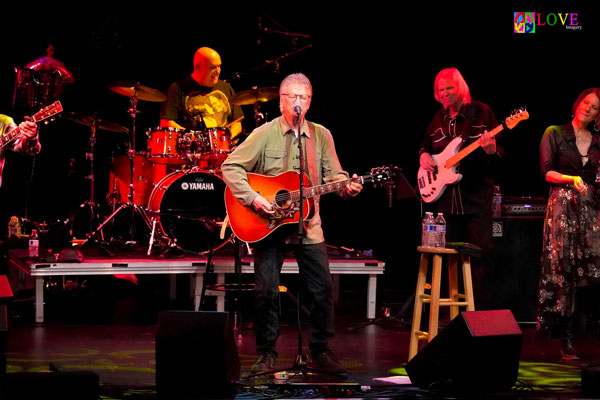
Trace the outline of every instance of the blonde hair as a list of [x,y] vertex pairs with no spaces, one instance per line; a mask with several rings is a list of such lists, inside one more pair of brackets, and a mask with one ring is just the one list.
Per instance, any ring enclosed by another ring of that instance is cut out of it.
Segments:
[[457,89],[457,97],[462,100],[463,104],[469,104],[471,101],[471,97],[469,88],[467,84],[459,70],[455,68],[447,68],[437,73],[434,83],[434,97],[438,102],[442,103],[439,92],[439,82],[443,79],[449,80],[453,82]]

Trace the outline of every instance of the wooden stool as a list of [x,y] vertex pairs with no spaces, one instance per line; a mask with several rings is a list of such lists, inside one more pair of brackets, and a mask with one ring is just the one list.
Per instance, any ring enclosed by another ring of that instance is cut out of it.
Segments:
[[[419,340],[424,339],[430,341],[438,334],[439,314],[439,307],[443,306],[450,307],[450,314],[451,320],[459,315],[459,306],[466,306],[467,311],[475,311],[471,272],[470,257],[450,248],[433,248],[418,246],[417,251],[421,253],[421,257],[415,296],[413,317],[410,340],[408,360],[412,359],[418,351]],[[449,298],[440,298],[442,267],[442,259],[445,254],[448,258]],[[429,322],[429,331],[425,332],[420,330],[423,304],[430,303]],[[430,295],[425,293],[426,280],[431,256],[433,256],[433,264]],[[464,290],[464,294],[458,292],[458,260],[459,256],[462,262],[462,267]]]

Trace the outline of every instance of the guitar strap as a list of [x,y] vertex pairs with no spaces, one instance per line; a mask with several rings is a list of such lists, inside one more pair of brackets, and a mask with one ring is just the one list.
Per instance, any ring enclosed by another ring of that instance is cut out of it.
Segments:
[[[318,172],[315,141],[315,129],[313,123],[307,121],[308,131],[309,129],[309,135],[304,137],[306,138],[304,147],[305,153],[305,158],[308,171],[310,186],[315,186],[319,184],[319,174]],[[283,165],[288,165],[288,160],[293,138],[296,136],[292,134],[286,134],[286,147],[287,149]]]
[[320,184],[316,153],[316,148],[315,144],[316,140],[314,124],[308,121],[309,133],[309,137],[305,140],[306,146],[306,157],[308,166],[309,176],[311,182],[311,186],[315,186]]

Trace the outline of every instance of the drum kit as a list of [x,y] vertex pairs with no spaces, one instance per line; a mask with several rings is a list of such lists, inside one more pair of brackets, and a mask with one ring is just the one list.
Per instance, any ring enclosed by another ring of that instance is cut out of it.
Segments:
[[[99,235],[104,241],[103,228],[125,209],[131,210],[129,242],[135,243],[134,219],[137,213],[150,231],[147,254],[151,254],[156,244],[161,250],[175,248],[194,254],[204,254],[218,250],[232,238],[222,234],[226,213],[223,196],[226,186],[221,176],[220,167],[235,146],[228,127],[208,128],[198,131],[168,127],[151,128],[146,132],[147,152],[135,152],[135,118],[137,112],[137,100],[161,102],[167,98],[161,92],[138,83],[117,82],[109,85],[109,89],[119,94],[130,97],[132,125],[128,155],[114,155],[109,178],[108,198],[112,203],[112,213],[101,223],[93,223],[89,226],[97,226],[82,243],[93,240]],[[131,131],[120,125],[93,116],[70,113],[66,117],[74,122],[89,126],[92,132],[90,140],[91,179],[93,183],[93,157],[96,129],[127,133]],[[255,111],[259,112],[257,103],[271,100],[279,96],[277,88],[254,89],[235,94],[229,101],[235,105],[255,104]],[[95,206],[92,188],[90,200],[83,205]]]
[[[128,112],[131,119],[131,129],[91,114],[69,112],[64,114],[64,118],[90,128],[89,150],[86,155],[91,173],[86,177],[90,183],[89,199],[80,205],[78,210],[89,209],[90,220],[86,238],[78,243],[83,244],[91,240],[99,244],[105,243],[104,228],[111,222],[113,239],[115,234],[115,216],[126,210],[130,211],[129,222],[128,243],[135,243],[136,214],[140,216],[150,231],[148,251],[149,256],[155,243],[163,249],[178,248],[186,252],[205,254],[221,248],[232,238],[223,234],[226,214],[224,199],[225,184],[221,176],[220,167],[231,152],[246,136],[241,134],[233,138],[228,126],[207,128],[198,131],[168,127],[150,128],[146,133],[146,151],[136,152],[136,121],[138,100],[150,102],[163,102],[167,98],[165,94],[153,88],[136,83],[119,81],[107,85],[110,90],[130,99]],[[13,104],[15,108],[24,107],[35,109],[46,105],[61,95],[65,86],[74,82],[74,78],[61,61],[53,58],[54,48],[50,45],[47,50],[47,56],[33,61],[24,67],[15,68],[16,77]],[[95,195],[94,158],[97,130],[128,134],[127,154],[114,155],[109,174],[108,202],[113,212],[102,221],[96,211]],[[255,126],[261,125],[265,120],[258,104],[278,98],[278,87],[253,88],[233,95],[228,101],[233,105],[254,105]],[[78,211],[64,223],[72,223]]]

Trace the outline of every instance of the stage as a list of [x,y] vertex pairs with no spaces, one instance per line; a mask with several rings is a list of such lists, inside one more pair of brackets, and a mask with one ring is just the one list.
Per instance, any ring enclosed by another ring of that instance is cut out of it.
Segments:
[[[383,272],[383,264],[373,260],[332,259],[332,272],[338,276],[345,273],[337,287],[336,318],[336,337],[331,344],[334,353],[348,371],[347,377],[329,377],[320,375],[294,376],[291,368],[285,380],[277,380],[272,376],[249,378],[250,368],[255,360],[252,299],[251,293],[244,292],[238,300],[234,291],[208,297],[203,303],[196,296],[206,269],[206,258],[159,260],[139,258],[89,259],[84,263],[33,263],[12,253],[11,272],[37,280],[37,286],[15,290],[14,300],[9,304],[7,366],[8,378],[30,379],[32,385],[42,385],[36,373],[49,372],[42,377],[58,382],[63,394],[80,386],[70,373],[88,374],[99,379],[99,393],[105,399],[156,399],[156,339],[160,312],[167,310],[199,310],[201,314],[223,309],[235,317],[235,341],[241,366],[241,376],[236,387],[236,399],[345,397],[398,398],[416,399],[483,398],[472,394],[460,395],[421,389],[407,381],[406,371],[412,304],[410,297],[403,303],[386,303],[380,300],[373,316],[369,316],[371,288],[369,277]],[[596,332],[581,333],[576,345],[583,359],[567,363],[561,362],[558,341],[539,336],[532,324],[520,324],[523,335],[518,379],[513,389],[507,392],[486,394],[486,398],[582,398],[580,384],[581,368],[600,359],[600,350]],[[277,347],[279,353],[276,368],[292,367],[297,354],[296,304],[293,297],[282,294],[281,333]],[[216,362],[209,357],[191,361],[185,358],[195,349],[216,349],[217,343],[202,337],[213,328],[206,326],[198,334],[198,339],[190,342],[190,352],[180,355],[181,364],[202,370]],[[281,279],[294,295],[298,276],[292,261],[287,261]],[[215,257],[215,270],[226,275],[229,283],[234,260],[225,257]],[[244,282],[252,282],[250,261],[245,257],[242,270]],[[303,353],[307,355],[308,319],[303,313]],[[137,285],[130,280],[117,278],[112,274],[137,273]],[[385,299],[386,282],[382,279],[378,285]],[[29,276],[24,269],[14,268],[18,262],[29,267]],[[196,384],[199,392],[203,390],[201,375]],[[442,316],[442,327],[448,323],[448,316]],[[208,280],[217,284],[217,273]],[[43,323],[39,320],[41,304]],[[369,325],[372,317],[379,318]]]
[[[123,296],[118,299],[105,300],[101,303],[111,311],[94,317],[73,314],[65,315],[67,307],[60,312],[53,311],[42,326],[32,323],[32,303],[20,302],[13,305],[9,326],[8,373],[13,373],[49,371],[49,366],[61,372],[90,371],[100,376],[100,395],[113,399],[158,399],[155,388],[155,347],[156,323],[138,323],[139,318],[135,296]],[[363,388],[344,395],[337,393],[336,397],[355,397],[423,399],[464,398],[420,390],[409,384],[396,384],[398,378],[388,380],[380,379],[405,375],[404,367],[407,361],[409,328],[400,321],[391,319],[353,330],[348,329],[363,322],[364,301],[357,301],[351,293],[342,293],[341,305],[338,309],[336,328],[337,337],[332,344],[333,351],[348,370],[348,379],[332,380],[328,383],[355,384]],[[566,364],[560,362],[559,346],[557,341],[538,337],[533,327],[525,325],[518,380],[514,389],[507,393],[492,393],[485,398],[517,399],[558,398],[583,398],[580,394],[580,367],[600,359],[598,339],[583,338],[577,343],[584,359],[577,363]],[[242,315],[242,324],[236,340],[241,366],[241,377],[236,398],[245,399],[280,398],[284,397],[309,398],[332,397],[335,386],[327,396],[323,391],[306,390],[297,380],[293,391],[284,392],[279,390],[286,382],[269,379],[248,379],[250,367],[255,360],[254,336],[250,321]],[[289,304],[283,315],[284,323],[278,343],[279,356],[276,367],[292,366],[297,350],[297,339],[293,308]],[[196,360],[199,365],[211,364],[211,359]],[[210,343],[198,343],[197,346],[210,346]],[[97,309],[88,303],[90,311]],[[79,309],[71,305],[70,311]]]
[[[44,323],[44,296],[45,278],[55,276],[61,277],[72,276],[119,275],[142,275],[151,274],[170,275],[170,288],[169,299],[176,299],[176,285],[175,274],[187,274],[191,275],[190,293],[194,303],[194,310],[199,310],[202,298],[204,276],[210,274],[216,277],[216,285],[227,285],[226,274],[230,275],[229,282],[236,277],[230,277],[236,272],[234,257],[221,255],[211,258],[211,266],[207,256],[197,256],[187,255],[174,258],[151,256],[132,253],[115,257],[104,256],[84,257],[83,262],[42,262],[30,259],[25,250],[10,250],[9,255],[9,264],[14,269],[13,274],[19,276],[12,281],[19,287],[28,285],[25,281],[29,278],[35,279],[35,323]],[[360,258],[330,258],[330,269],[334,282],[335,292],[334,297],[339,298],[340,275],[367,275],[366,319],[375,319],[375,312],[377,285],[377,275],[384,274],[384,263],[375,259],[362,257]],[[216,311],[225,311],[225,293],[216,286],[214,290],[205,291],[205,296],[217,296]],[[298,266],[294,259],[285,259],[281,273],[286,274],[298,274]],[[253,257],[242,257],[240,274],[253,274]]]

